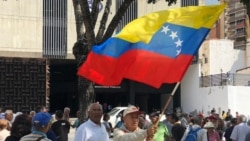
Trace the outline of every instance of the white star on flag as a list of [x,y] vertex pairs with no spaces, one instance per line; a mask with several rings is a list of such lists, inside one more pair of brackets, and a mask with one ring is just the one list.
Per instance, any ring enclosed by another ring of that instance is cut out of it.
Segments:
[[174,32],[172,31],[170,36],[172,39],[173,40],[178,37],[177,34],[177,32]]
[[164,32],[166,35],[167,33],[170,29],[169,30],[168,26],[163,26],[163,28],[161,32]]
[[183,40],[182,41],[179,37],[178,39],[178,34],[177,30],[175,33],[170,27],[169,29],[169,25],[165,25],[167,26],[162,26],[162,28],[161,32],[162,32],[167,36],[173,40],[173,44],[174,43],[176,44],[175,53],[175,57],[176,57],[180,54],[182,50],[182,46]]
[[176,56],[177,56],[181,53],[181,49],[177,49],[176,52]]
[[175,42],[176,46],[177,47],[181,47],[182,45],[183,40],[182,42],[179,38],[177,42]]

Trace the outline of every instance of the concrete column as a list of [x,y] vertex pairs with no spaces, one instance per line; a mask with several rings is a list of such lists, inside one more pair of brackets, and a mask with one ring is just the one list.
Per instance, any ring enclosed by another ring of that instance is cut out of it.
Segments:
[[250,38],[247,38],[246,49],[245,53],[246,53],[245,57],[246,55],[246,67],[250,66]]

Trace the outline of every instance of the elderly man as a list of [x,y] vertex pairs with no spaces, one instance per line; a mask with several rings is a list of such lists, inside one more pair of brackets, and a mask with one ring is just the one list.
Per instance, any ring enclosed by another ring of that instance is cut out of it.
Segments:
[[120,128],[115,129],[114,132],[114,141],[149,141],[153,140],[154,133],[156,132],[156,126],[153,125],[151,126],[146,130],[140,129],[138,126],[139,120],[139,116],[141,113],[135,106],[131,106],[124,110],[123,115],[124,125]]
[[101,120],[103,113],[102,106],[98,103],[93,103],[89,106],[88,110],[88,114],[89,118],[86,122],[79,126],[77,130],[76,129],[75,141],[109,141],[109,137],[107,132],[106,129],[102,123],[101,125]]
[[237,118],[237,125],[234,127],[230,137],[232,140],[233,141],[245,141],[245,139],[248,133],[250,133],[250,126],[247,125],[246,120],[247,122],[247,117],[244,115],[239,115]]
[[21,138],[20,141],[40,140],[51,141],[51,140],[47,138],[46,132],[50,129],[51,125],[52,116],[49,114],[45,112],[40,112],[38,113],[33,117],[32,121],[33,129],[32,133],[29,134]]
[[70,113],[70,108],[68,107],[66,107],[64,108],[63,119],[69,121]]
[[10,130],[12,126],[12,124],[14,117],[13,110],[9,109],[6,109],[4,115],[5,119],[8,121],[8,125],[7,129]]

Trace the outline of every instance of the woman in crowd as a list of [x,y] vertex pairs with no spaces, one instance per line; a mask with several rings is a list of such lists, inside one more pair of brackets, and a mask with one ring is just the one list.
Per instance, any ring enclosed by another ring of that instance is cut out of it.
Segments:
[[22,137],[30,133],[31,133],[31,126],[32,128],[31,120],[29,116],[24,114],[23,114],[16,116],[16,117],[12,125],[11,131],[10,132],[10,136],[7,137],[5,141],[19,141],[21,137]]
[[8,124],[8,120],[4,119],[0,119],[0,141],[4,141],[5,140],[8,135],[9,137],[9,131],[7,130]]
[[113,129],[109,121],[110,117],[108,114],[104,114],[103,119],[102,125],[103,124],[104,125],[109,136],[110,137],[111,137],[111,133],[113,130]]
[[207,129],[208,141],[220,141],[220,137],[218,132],[216,130],[215,132],[215,127],[213,123],[209,121],[204,125],[205,130],[206,129]]

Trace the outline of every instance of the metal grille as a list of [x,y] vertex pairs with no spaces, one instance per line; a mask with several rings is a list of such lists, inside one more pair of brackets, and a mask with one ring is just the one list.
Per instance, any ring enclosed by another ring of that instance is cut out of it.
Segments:
[[[123,27],[128,23],[137,18],[138,14],[138,6],[137,8],[138,3],[137,1],[133,1],[132,3],[127,10],[121,21],[117,27],[116,33],[117,31],[117,33],[122,30]],[[117,0],[116,3],[116,9],[117,7],[116,11],[117,11],[123,2],[125,0]]]
[[67,52],[67,0],[43,0],[43,57],[50,58],[62,58],[60,59],[66,58]]
[[220,73],[222,74],[218,74],[205,76],[200,77],[200,87],[204,87],[221,86],[225,85],[240,86],[250,86],[250,76],[249,74],[245,74],[229,73]]
[[198,6],[198,0],[182,0],[181,3],[181,7],[190,6]]
[[37,110],[37,108],[43,106],[41,105],[49,106],[48,99],[49,98],[48,77],[49,73],[48,72],[46,59],[35,59],[13,58],[0,58],[0,107],[5,108],[12,108],[15,112],[19,111],[20,112],[28,113],[32,110]]

